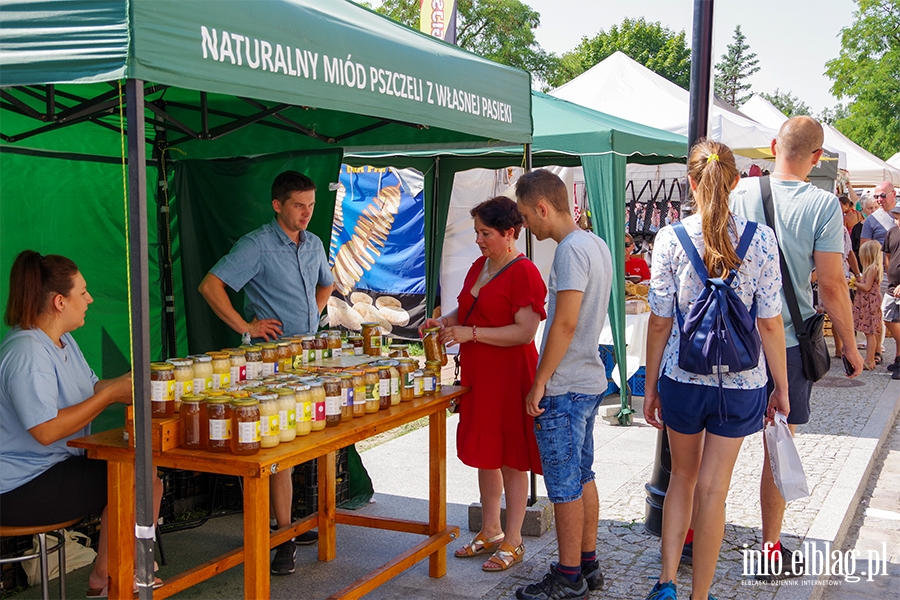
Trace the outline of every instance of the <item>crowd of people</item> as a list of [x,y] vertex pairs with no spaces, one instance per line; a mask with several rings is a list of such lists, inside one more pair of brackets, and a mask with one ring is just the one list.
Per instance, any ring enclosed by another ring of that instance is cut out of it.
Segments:
[[[654,600],[676,599],[678,565],[686,555],[692,558],[692,597],[709,595],[724,532],[726,497],[742,439],[762,429],[779,412],[786,415],[792,432],[809,420],[812,384],[803,371],[797,334],[781,286],[790,277],[803,321],[814,316],[812,272],[850,378],[875,367],[882,351],[883,325],[900,340],[900,259],[900,211],[892,184],[882,183],[862,211],[805,181],[822,154],[823,128],[809,116],[786,120],[772,146],[776,167],[767,178],[775,214],[767,220],[760,177],[741,178],[729,147],[703,139],[690,150],[687,175],[697,212],[657,232],[650,270],[642,259],[630,258],[634,240],[625,236],[626,273],[650,280],[644,418],[655,427],[668,429],[673,469],[663,512],[661,572],[647,597]],[[515,199],[490,198],[470,211],[481,257],[468,269],[455,310],[422,326],[439,327],[445,344],[459,347],[462,385],[469,388],[458,404],[457,457],[476,470],[483,512],[482,529],[453,555],[458,558],[486,557],[481,569],[502,572],[522,561],[526,553],[521,531],[526,511],[529,471],[542,474],[554,510],[559,559],[542,579],[516,590],[519,599],[585,598],[605,582],[596,551],[599,503],[594,470],[593,427],[608,382],[596,347],[609,305],[613,276],[612,254],[604,241],[572,220],[566,185],[548,170],[534,170],[517,180]],[[106,464],[88,459],[65,442],[90,433],[90,422],[111,403],[132,403],[131,374],[99,381],[70,333],[82,326],[91,298],[79,269],[67,258],[24,250],[12,267],[6,322],[11,328],[0,346],[0,523],[13,526],[56,522],[104,509],[107,498]],[[241,238],[204,278],[198,290],[225,325],[253,340],[313,332],[334,285],[321,240],[307,230],[315,204],[315,184],[305,176],[290,170],[276,177],[272,187],[273,221]],[[752,310],[761,350],[758,361],[742,371],[701,374],[682,368],[681,322],[706,284],[690,258],[696,251],[710,277],[726,279],[747,310]],[[785,508],[766,455],[760,487],[763,557],[781,568],[767,570],[760,577],[779,578],[800,575],[803,561],[780,542]],[[514,248],[523,226],[540,240],[553,239],[557,244],[547,286],[536,266]],[[290,525],[290,471],[270,477],[273,513],[278,527]],[[315,532],[276,547],[271,573],[285,576],[295,571],[296,543],[316,543]],[[105,597],[109,551],[103,527],[88,596]],[[243,312],[233,307],[226,288],[247,293]],[[853,230],[859,233],[859,263],[849,260]],[[867,336],[866,359],[858,351],[854,328]],[[900,348],[887,369],[900,379]],[[546,320],[539,351],[535,344],[536,330]],[[153,488],[157,511],[162,490],[157,480]],[[856,278],[852,305],[847,278]],[[501,522],[501,497],[505,495],[506,518]]]

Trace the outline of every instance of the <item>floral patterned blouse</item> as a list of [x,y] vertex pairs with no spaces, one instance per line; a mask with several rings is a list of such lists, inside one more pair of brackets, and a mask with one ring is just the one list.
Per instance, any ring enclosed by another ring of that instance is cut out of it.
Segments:
[[[719,387],[719,376],[690,373],[678,367],[680,329],[674,311],[676,296],[680,313],[685,318],[693,303],[703,290],[703,283],[693,268],[672,227],[667,226],[660,230],[655,239],[652,260],[652,275],[648,300],[652,312],[658,316],[673,319],[672,332],[664,351],[660,374],[678,382]],[[772,318],[781,314],[782,306],[780,294],[781,280],[778,246],[773,230],[764,224],[759,224],[732,286],[749,311],[756,301],[757,318]],[[765,386],[767,381],[764,353],[760,353],[759,366],[749,370],[722,375],[723,388],[742,389],[756,389]],[[701,257],[705,254],[699,214],[682,219],[683,224]],[[734,215],[735,224],[739,235],[743,233],[747,220]],[[732,239],[736,246],[739,239]]]

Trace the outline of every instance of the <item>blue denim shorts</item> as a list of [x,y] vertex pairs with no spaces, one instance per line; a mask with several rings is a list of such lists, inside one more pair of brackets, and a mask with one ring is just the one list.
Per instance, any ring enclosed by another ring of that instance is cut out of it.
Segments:
[[565,503],[581,498],[583,485],[595,479],[592,467],[594,460],[593,426],[598,409],[604,394],[571,393],[543,397],[539,405],[545,411],[534,420],[535,433],[543,470],[543,476],[551,503]]
[[679,382],[665,376],[660,378],[658,387],[660,398],[662,419],[666,426],[679,433],[687,435],[697,434],[704,430],[721,437],[736,438],[748,436],[762,429],[767,402],[766,388],[750,389],[725,389],[720,391],[718,387]]

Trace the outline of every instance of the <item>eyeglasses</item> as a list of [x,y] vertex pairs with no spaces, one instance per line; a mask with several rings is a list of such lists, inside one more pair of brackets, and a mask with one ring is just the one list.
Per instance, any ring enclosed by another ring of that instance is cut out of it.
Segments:
[[873,194],[873,198],[877,200],[878,199],[885,199],[890,195],[886,193],[881,193],[883,194]]
[[625,242],[625,248],[634,246],[634,243],[632,242]]

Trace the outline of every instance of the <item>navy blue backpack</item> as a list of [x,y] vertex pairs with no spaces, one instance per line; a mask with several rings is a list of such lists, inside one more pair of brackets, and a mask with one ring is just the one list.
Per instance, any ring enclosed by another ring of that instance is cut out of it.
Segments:
[[[681,222],[673,224],[673,228],[693,267],[704,283],[704,289],[693,304],[685,319],[676,306],[676,313],[680,330],[679,367],[688,372],[706,375],[730,373],[748,370],[758,366],[761,348],[761,340],[756,325],[756,303],[749,312],[731,285],[737,273],[733,268],[727,278],[710,278],[704,263]],[[747,222],[735,252],[742,262],[757,228],[756,222]]]

